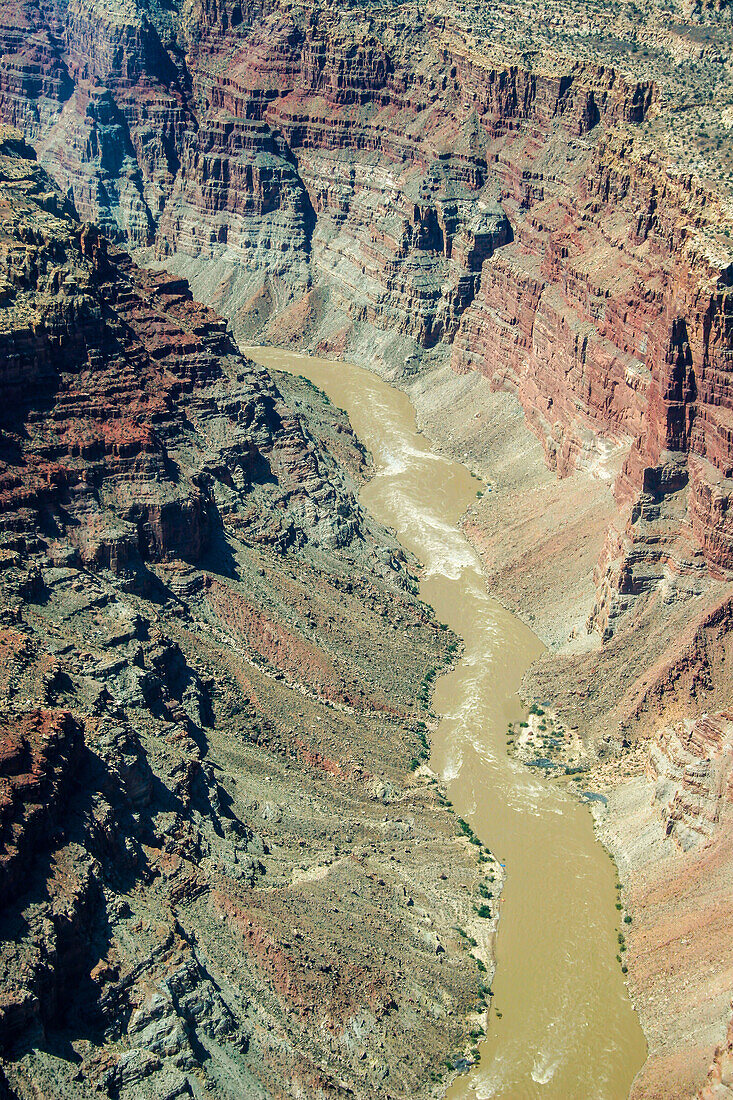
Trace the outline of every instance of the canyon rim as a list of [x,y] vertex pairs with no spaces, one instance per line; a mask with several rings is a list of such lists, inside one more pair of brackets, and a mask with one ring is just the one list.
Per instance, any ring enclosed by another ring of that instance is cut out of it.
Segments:
[[721,1100],[733,1093],[732,615],[733,611],[733,10],[726,0],[348,3],[189,0],[0,0],[0,884],[0,1097],[442,1096],[436,1068],[457,1065],[490,998],[491,951],[475,957],[463,942],[487,868],[500,883],[501,865],[456,822],[425,763],[434,722],[430,689],[461,647],[418,597],[419,563],[358,502],[371,462],[344,415],[304,380],[269,374],[241,349],[267,343],[366,366],[407,391],[435,448],[465,463],[486,485],[462,520],[493,594],[530,625],[548,648],[524,678],[527,719],[509,737],[515,758],[594,796],[591,807],[620,874],[623,966],[649,1049],[631,1096]]

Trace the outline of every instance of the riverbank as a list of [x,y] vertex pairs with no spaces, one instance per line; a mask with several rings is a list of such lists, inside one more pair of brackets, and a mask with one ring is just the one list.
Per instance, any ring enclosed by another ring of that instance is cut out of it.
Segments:
[[[406,384],[424,429],[437,446],[460,456],[492,481],[492,491],[469,508],[463,528],[481,556],[491,592],[534,628],[549,646],[549,653],[529,670],[523,684],[524,698],[551,706],[567,726],[567,746],[562,762],[590,767],[578,788],[597,790],[607,801],[593,803],[596,834],[615,859],[623,886],[622,905],[634,918],[624,929],[629,988],[649,1045],[649,1056],[631,1091],[632,1100],[674,1100],[695,1093],[703,1085],[717,1045],[725,1039],[733,982],[733,924],[733,858],[727,838],[727,807],[715,831],[686,851],[666,831],[674,790],[661,800],[655,796],[658,776],[649,759],[662,751],[662,768],[679,777],[678,761],[669,761],[658,745],[668,724],[661,695],[644,702],[644,675],[656,656],[658,682],[683,648],[676,640],[724,596],[726,586],[709,580],[698,596],[647,609],[638,631],[629,630],[614,651],[602,653],[598,634],[588,634],[586,625],[596,602],[597,565],[603,554],[605,533],[617,513],[610,486],[622,459],[617,452],[561,481],[546,467],[542,449],[524,425],[524,418],[511,394],[492,393],[486,382],[438,367]],[[640,699],[641,716],[624,738],[623,723]],[[681,692],[680,715],[688,712]]]
[[[473,500],[463,520],[464,530],[480,556],[492,596],[530,625],[549,649],[528,671],[521,686],[524,699],[552,705],[593,766],[586,779],[608,800],[595,806],[596,833],[615,858],[623,884],[623,906],[635,916],[625,935],[628,986],[649,1043],[649,1056],[630,1094],[637,1099],[676,1100],[701,1088],[717,1044],[725,1039],[733,974],[719,960],[733,957],[728,930],[733,927],[733,895],[727,885],[733,876],[733,860],[722,827],[716,840],[717,868],[711,881],[708,849],[682,852],[672,838],[656,839],[667,806],[655,802],[655,783],[648,764],[666,720],[684,716],[690,689],[705,699],[706,680],[685,648],[687,636],[697,644],[706,619],[725,595],[727,586],[708,577],[694,589],[633,604],[616,639],[602,647],[599,633],[586,629],[596,609],[598,575],[609,528],[619,519],[611,484],[624,456],[618,450],[598,451],[595,463],[560,481],[546,466],[543,450],[525,425],[522,411],[512,394],[493,392],[487,380],[477,374],[457,375],[450,369],[443,349],[402,366],[393,349],[378,351],[364,338],[347,353],[408,393],[416,409],[417,423],[439,452],[465,463],[487,483],[483,495]],[[710,708],[725,705],[716,693],[720,678],[711,674]],[[687,935],[686,930],[697,921],[701,904],[705,936]],[[715,637],[702,648],[716,654],[721,645]],[[668,684],[677,677],[680,687],[676,703]],[[650,866],[654,866],[654,898],[648,892]],[[682,892],[676,888],[681,873],[690,885]],[[628,812],[637,803],[644,811]]]
[[[602,648],[598,633],[588,634],[587,625],[596,605],[598,572],[608,528],[619,515],[610,489],[623,456],[616,451],[600,454],[594,465],[560,481],[547,467],[541,446],[525,426],[523,413],[511,394],[493,392],[486,380],[474,374],[460,376],[438,359],[411,376],[399,375],[383,363],[382,372],[410,394],[421,427],[439,450],[467,463],[488,482],[491,490],[472,503],[464,519],[464,530],[480,555],[491,593],[533,628],[548,646],[548,653],[529,669],[522,685],[524,699],[552,706],[566,726],[576,755],[579,742],[589,770],[582,787],[597,789],[608,801],[594,804],[595,832],[616,860],[623,886],[622,905],[635,916],[625,931],[628,986],[647,1038],[650,1054],[631,1091],[633,1100],[675,1100],[701,1089],[718,1043],[724,1042],[730,1011],[733,912],[733,856],[726,840],[727,809],[714,836],[686,851],[665,833],[668,802],[655,800],[656,776],[649,762],[669,721],[687,714],[685,674],[685,635],[700,643],[698,626],[726,595],[726,586],[707,577],[695,592],[642,605],[616,643]],[[682,682],[676,709],[664,713],[675,692],[666,685],[677,676]],[[703,639],[712,664],[722,643]],[[706,679],[704,673],[692,689],[704,700]],[[712,711],[726,702],[711,693]]]
[[[580,1093],[622,1099],[645,1052],[641,1031],[628,1003],[616,954],[618,926],[614,870],[594,837],[590,817],[562,788],[533,776],[506,755],[506,728],[525,714],[517,696],[523,674],[544,650],[540,642],[518,619],[487,594],[481,563],[457,524],[480,488],[464,467],[440,457],[416,430],[410,401],[365,370],[298,358],[269,349],[253,353],[270,367],[287,367],[325,388],[334,402],[345,408],[356,431],[374,454],[376,473],[359,498],[424,564],[420,595],[435,608],[437,616],[464,639],[464,653],[455,668],[437,681],[432,707],[442,718],[432,737],[431,767],[446,780],[453,809],[508,869],[502,895],[497,969],[488,1038],[480,1045],[480,1063],[448,1092],[451,1097],[473,1096],[476,1086],[494,1096],[563,1098]],[[478,920],[495,919],[499,876],[490,870],[475,906]],[[473,928],[464,930],[469,944],[480,939]]]

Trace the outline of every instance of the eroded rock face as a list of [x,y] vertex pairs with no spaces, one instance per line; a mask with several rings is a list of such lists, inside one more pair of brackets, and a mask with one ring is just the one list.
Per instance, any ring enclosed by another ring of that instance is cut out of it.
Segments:
[[[43,534],[66,536],[82,563],[121,571],[133,564],[181,558],[195,564],[214,546],[225,513],[247,528],[245,501],[254,490],[282,506],[282,519],[252,536],[282,547],[309,536],[330,545],[348,544],[361,529],[358,506],[328,474],[297,417],[283,403],[266,375],[241,359],[221,319],[194,302],[185,281],[141,271],[91,227],[81,227],[61,208],[45,174],[25,155],[29,151],[13,141],[6,147],[4,213],[6,331],[3,424],[7,460],[3,483],[3,511],[25,519],[14,530],[19,546]],[[34,428],[26,439],[16,433],[27,416]],[[19,455],[26,470],[18,474]]]
[[733,1094],[733,1020],[729,1026],[725,1041],[716,1048],[714,1061],[710,1069],[707,1082],[699,1094],[699,1100],[725,1100]]
[[283,390],[238,352],[223,320],[194,301],[186,281],[143,271],[93,227],[78,221],[16,130],[0,130],[0,327],[4,351],[0,398],[0,1092],[15,1098],[310,1095],[425,1095],[444,1052],[468,1050],[468,1015],[489,997],[478,962],[457,930],[481,923],[471,899],[494,858],[471,845],[445,809],[434,777],[423,768],[428,715],[418,699],[425,672],[448,660],[450,640],[414,595],[413,564],[361,510],[354,494],[368,464],[343,414],[300,380],[283,379]]
[[726,804],[733,801],[733,787],[731,781],[731,765],[733,761],[732,727],[729,715],[724,713],[713,717],[705,715],[695,721],[689,720],[679,726],[662,730],[650,752],[649,775],[655,785],[655,799],[665,826],[665,832],[686,852],[710,838],[724,815]]
[[651,736],[647,745],[639,743],[630,756],[607,763],[606,789],[609,794],[608,812],[600,816],[601,829],[616,858],[625,883],[620,899],[625,907],[624,936],[630,988],[637,1004],[649,1043],[649,1058],[633,1084],[631,1097],[674,1096],[726,1097],[729,1081],[729,1039],[725,1037],[730,1015],[731,951],[731,906],[729,885],[733,871],[730,840],[733,803],[731,796],[731,715],[728,709],[678,721]]
[[38,849],[47,845],[59,824],[79,769],[83,743],[82,730],[68,711],[36,710],[17,716],[6,713],[4,717],[0,763],[2,778],[2,805],[0,809],[3,849],[1,858],[3,898],[11,901],[23,886],[26,867]]

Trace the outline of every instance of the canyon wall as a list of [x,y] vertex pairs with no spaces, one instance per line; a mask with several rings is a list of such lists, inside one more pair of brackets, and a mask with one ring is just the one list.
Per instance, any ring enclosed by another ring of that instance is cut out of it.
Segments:
[[[619,783],[618,775],[610,780],[610,803],[601,828],[616,857],[625,882],[624,901],[631,918],[625,930],[629,981],[648,1039],[651,1056],[635,1081],[632,1093],[633,1100],[668,1095],[676,1087],[679,1095],[698,1095],[705,1100],[730,1096],[730,1036],[720,1022],[729,1019],[730,988],[733,983],[730,896],[731,865],[730,835],[733,800],[731,789],[731,714],[728,710],[679,721],[660,729],[638,756],[645,765],[643,772]],[[605,767],[618,772],[618,761]]]
[[80,223],[17,130],[0,127],[0,340],[0,888],[0,1093],[6,1097],[131,1098],[268,1095],[432,1096],[450,1067],[472,1057],[472,1037],[489,999],[494,919],[475,904],[502,868],[451,814],[425,761],[430,721],[426,690],[457,644],[414,595],[416,563],[362,511],[355,493],[369,465],[343,414],[298,379],[284,379],[282,388],[238,351],[223,319],[195,301],[185,280],[141,269],[95,227]]

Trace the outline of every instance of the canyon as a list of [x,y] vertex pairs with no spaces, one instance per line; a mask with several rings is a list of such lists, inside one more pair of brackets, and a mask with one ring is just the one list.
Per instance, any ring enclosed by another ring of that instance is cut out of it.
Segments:
[[[479,987],[469,959],[448,934],[481,868],[441,811],[435,787],[410,769],[431,721],[420,684],[454,652],[414,593],[417,566],[355,500],[369,465],[346,421],[302,381],[277,381],[242,357],[235,343],[271,343],[366,365],[407,390],[434,444],[471,467],[488,485],[464,518],[493,593],[529,623],[550,649],[527,673],[522,692],[564,725],[552,767],[578,770],[608,802],[594,804],[599,831],[617,860],[628,914],[627,980],[648,1039],[650,1057],[631,1090],[636,1098],[731,1095],[731,800],[730,673],[733,458],[733,189],[733,22],[725,0],[645,3],[369,4],[259,3],[245,10],[237,0],[4,0],[0,5],[0,116],[6,125],[2,145],[3,537],[7,749],[3,748],[3,880],[14,899],[28,853],[41,852],[36,892],[8,905],[8,928],[26,930],[3,964],[7,1048],[58,1027],[61,1008],[53,974],[85,974],[86,1035],[129,1005],[126,1038],[113,1032],[101,1063],[91,1043],[80,1079],[135,1096],[184,1068],[204,1064],[185,1028],[193,1028],[220,1082],[241,1063],[276,1096],[383,1090],[378,1043],[398,1052],[394,1096],[429,1088],[427,1070],[467,1038],[466,1012]],[[293,906],[320,931],[356,876],[382,929],[396,918],[382,897],[406,870],[421,891],[417,1005],[440,972],[444,1012],[416,1051],[405,1035],[408,1010],[393,984],[410,963],[386,956],[374,974],[365,926],[349,949],[291,929]],[[62,1051],[32,1046],[5,1087],[23,1096],[63,1063],[68,1095],[82,1095]],[[254,970],[227,976],[247,1015],[214,978],[212,927],[243,942]],[[370,1056],[334,1037],[355,1005],[369,1016]],[[273,913],[257,896],[260,875],[287,877],[295,894]],[[379,818],[407,802],[412,825],[400,872],[385,851],[406,823]],[[140,913],[122,909],[112,871],[139,883]],[[450,844],[452,873],[434,886],[429,851]],[[323,804],[317,813],[295,797],[294,767]],[[130,1037],[155,1031],[163,1045],[146,1060]],[[317,1044],[307,1004],[325,996]]]

